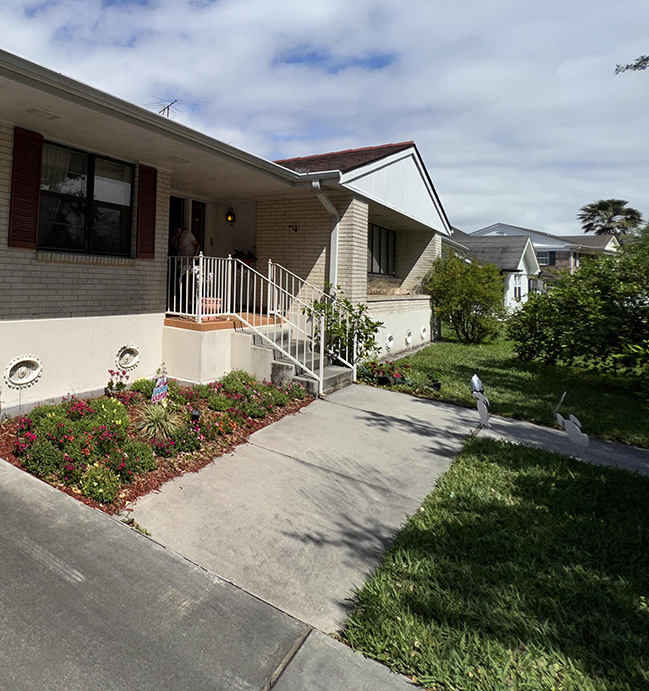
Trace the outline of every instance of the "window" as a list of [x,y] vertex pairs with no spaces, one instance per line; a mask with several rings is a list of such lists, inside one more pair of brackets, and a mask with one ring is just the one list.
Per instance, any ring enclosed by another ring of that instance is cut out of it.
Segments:
[[517,274],[514,277],[514,298],[520,300],[522,295],[521,296],[522,290],[522,276]]
[[536,254],[538,262],[540,266],[556,266],[556,251],[537,251]]
[[396,242],[396,232],[371,223],[369,230],[368,237],[368,273],[374,274],[394,276],[396,271],[395,266]]
[[131,246],[133,166],[95,155],[44,142],[41,178],[41,194],[38,236],[38,247],[42,249],[104,255],[131,256]]

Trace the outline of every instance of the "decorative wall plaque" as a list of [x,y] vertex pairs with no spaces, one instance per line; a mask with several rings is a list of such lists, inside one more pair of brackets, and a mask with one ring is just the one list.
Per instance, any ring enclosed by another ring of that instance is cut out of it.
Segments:
[[19,389],[23,389],[33,385],[38,380],[42,373],[42,365],[39,359],[34,356],[28,355],[24,355],[11,360],[5,369],[4,378],[10,388]]
[[412,335],[412,331],[409,329],[407,329],[405,335],[405,342],[406,346],[410,346],[412,342],[413,338]]
[[421,329],[420,335],[421,341],[425,341],[427,339],[428,331],[427,327],[425,326],[424,325]]
[[139,348],[134,345],[124,345],[118,351],[116,357],[116,364],[119,369],[127,370],[134,369],[139,363],[141,357]]
[[394,344],[394,338],[392,334],[388,334],[386,338],[385,346],[387,351],[389,352],[392,348]]

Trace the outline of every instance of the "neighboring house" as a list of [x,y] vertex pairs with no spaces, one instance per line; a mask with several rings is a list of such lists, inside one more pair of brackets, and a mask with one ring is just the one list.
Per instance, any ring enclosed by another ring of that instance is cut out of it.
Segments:
[[[278,369],[271,349],[253,347],[253,340],[275,347],[267,330],[304,334],[307,325],[300,297],[321,295],[327,281],[339,286],[354,303],[369,301],[372,315],[386,323],[378,344],[394,353],[430,340],[428,299],[417,294],[417,286],[441,247],[441,237],[451,234],[449,224],[413,142],[362,150],[350,167],[334,160],[307,173],[295,169],[295,161],[271,162],[0,50],[0,372],[0,408],[6,413],[69,393],[86,396],[103,390],[110,369],[125,368],[132,379],[153,376],[163,362],[169,374],[187,382],[208,382],[237,367],[268,378]],[[198,259],[167,258],[170,227],[189,226],[207,257]],[[368,296],[368,277],[378,275],[397,285],[399,295]],[[258,274],[244,262],[225,258],[237,250],[249,258],[256,253]],[[305,323],[289,322],[289,308]],[[290,294],[287,289],[289,275],[298,287]]]
[[551,278],[554,270],[566,270],[572,273],[578,268],[583,258],[600,253],[611,254],[615,253],[621,244],[613,235],[593,235],[561,236],[503,223],[496,223],[487,227],[474,231],[469,235],[476,237],[526,236],[530,238],[533,244],[539,264],[544,271],[544,277]]
[[492,236],[478,237],[455,229],[452,238],[469,256],[475,257],[481,264],[492,263],[500,270],[505,283],[504,305],[506,309],[515,309],[527,300],[529,294],[541,291],[543,287],[540,267],[530,238],[525,236],[518,236],[500,237]]

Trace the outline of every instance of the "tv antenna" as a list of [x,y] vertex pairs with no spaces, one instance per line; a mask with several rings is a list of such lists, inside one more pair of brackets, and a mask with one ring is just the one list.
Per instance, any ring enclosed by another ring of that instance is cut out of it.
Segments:
[[197,101],[193,102],[174,99],[163,98],[152,95],[152,98],[156,99],[156,101],[151,103],[145,104],[145,107],[152,109],[156,109],[159,115],[169,118],[172,112],[175,113],[180,113],[183,111],[179,108],[175,104],[194,105],[202,105],[210,103],[206,101]]

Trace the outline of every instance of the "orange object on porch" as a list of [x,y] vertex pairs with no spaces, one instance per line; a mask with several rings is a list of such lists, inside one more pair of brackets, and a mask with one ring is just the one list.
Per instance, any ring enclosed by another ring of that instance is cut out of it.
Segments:
[[203,297],[201,301],[201,312],[204,320],[214,320],[221,311],[221,304],[222,302],[220,298],[215,298]]

